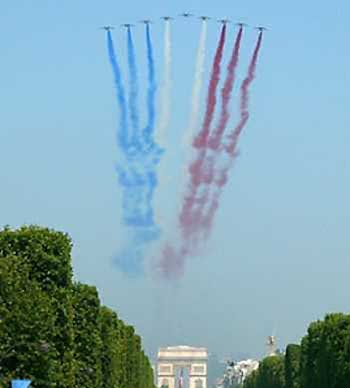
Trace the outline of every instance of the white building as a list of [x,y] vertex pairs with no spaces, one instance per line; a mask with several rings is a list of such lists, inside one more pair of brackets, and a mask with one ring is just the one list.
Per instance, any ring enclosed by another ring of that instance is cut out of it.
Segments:
[[254,371],[258,369],[259,365],[258,361],[250,359],[245,360],[238,362],[229,362],[227,367],[223,378],[217,384],[216,388],[228,388],[235,387],[243,383],[247,377]]

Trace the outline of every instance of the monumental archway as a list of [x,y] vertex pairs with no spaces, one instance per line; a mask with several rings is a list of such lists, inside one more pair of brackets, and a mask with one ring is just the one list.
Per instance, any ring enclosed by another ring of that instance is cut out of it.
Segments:
[[180,368],[188,368],[189,372],[189,388],[207,388],[207,367],[208,353],[206,348],[198,348],[186,346],[177,346],[171,347],[160,348],[158,352],[157,379],[157,387],[176,388],[176,370]]

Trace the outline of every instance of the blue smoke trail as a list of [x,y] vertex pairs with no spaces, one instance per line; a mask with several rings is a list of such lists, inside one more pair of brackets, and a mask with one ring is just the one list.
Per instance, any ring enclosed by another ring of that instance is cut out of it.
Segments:
[[155,104],[156,90],[157,88],[155,78],[155,70],[153,54],[153,47],[150,32],[150,28],[148,24],[146,26],[146,37],[147,51],[148,73],[148,80],[149,84],[148,88],[147,97],[148,123],[144,129],[143,134],[144,142],[149,146],[153,145],[152,135],[153,135],[155,123]]
[[128,144],[128,130],[127,109],[124,88],[122,81],[121,72],[120,67],[118,63],[114,48],[111,32],[107,30],[107,43],[109,58],[113,73],[114,77],[116,90],[117,94],[117,100],[119,104],[120,114],[119,128],[117,137],[118,141],[118,145],[122,148],[126,148]]
[[139,116],[137,104],[138,96],[138,82],[136,61],[134,44],[132,37],[131,29],[132,28],[128,27],[127,32],[127,43],[128,55],[129,77],[130,88],[129,99],[129,105],[131,122],[133,130],[131,142],[136,146],[139,129]]
[[128,63],[130,84],[129,103],[130,121],[133,131],[130,139],[128,131],[127,108],[120,70],[116,57],[110,32],[108,30],[108,49],[115,80],[117,92],[117,97],[121,113],[118,134],[118,145],[121,155],[117,168],[119,183],[123,189],[122,199],[123,217],[123,223],[127,228],[127,240],[116,258],[117,263],[121,270],[130,275],[135,275],[143,272],[143,258],[148,244],[160,237],[160,229],[155,225],[152,204],[154,193],[157,183],[156,167],[160,160],[163,150],[156,145],[152,137],[155,124],[155,105],[156,91],[155,70],[152,44],[149,27],[147,26],[146,33],[147,43],[148,79],[149,84],[147,95],[147,123],[141,134],[139,130],[139,117],[137,104],[138,86],[135,50],[130,29],[127,30]]

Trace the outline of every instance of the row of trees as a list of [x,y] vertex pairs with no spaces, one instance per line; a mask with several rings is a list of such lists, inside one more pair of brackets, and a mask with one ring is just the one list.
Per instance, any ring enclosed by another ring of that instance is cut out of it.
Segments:
[[350,388],[350,315],[342,314],[328,314],[323,321],[318,321],[313,323],[309,326],[307,335],[303,338],[300,345],[290,344],[286,349],[285,355],[268,357],[261,362],[259,369],[247,378],[243,388]]
[[15,231],[8,228],[0,231],[0,388],[8,387],[11,379],[31,378],[34,388],[56,387],[61,388],[100,388],[153,388],[153,372],[149,361],[142,349],[141,340],[132,327],[127,325],[117,317],[116,313],[101,304],[95,287],[73,282],[71,259],[71,241],[67,235],[47,229],[36,227],[24,227]]

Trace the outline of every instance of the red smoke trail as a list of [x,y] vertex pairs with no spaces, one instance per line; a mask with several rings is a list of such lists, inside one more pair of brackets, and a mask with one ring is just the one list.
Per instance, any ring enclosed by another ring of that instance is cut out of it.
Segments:
[[197,203],[201,209],[201,199],[197,197],[198,188],[203,179],[203,163],[205,158],[207,141],[214,115],[217,99],[216,95],[217,89],[220,79],[221,65],[226,37],[226,25],[224,25],[221,30],[219,42],[216,51],[213,63],[210,81],[209,83],[206,110],[203,125],[200,132],[193,141],[192,146],[198,149],[198,154],[196,160],[190,165],[189,170],[191,178],[188,193],[185,197],[179,217],[180,226],[182,231],[182,241],[180,250],[175,250],[171,245],[166,245],[163,250],[160,265],[162,271],[165,276],[180,276],[183,270],[185,257],[190,253],[191,247],[192,236],[196,230],[200,220],[199,214],[197,215],[193,208]]
[[[207,203],[209,198],[209,185],[213,182],[214,176],[214,165],[219,154],[218,152],[212,156],[207,155],[207,148],[199,156],[195,162],[190,166],[190,170],[192,178],[192,183],[195,187],[195,190],[192,190],[192,197],[185,198],[185,208],[181,215],[181,220],[186,222],[186,235],[196,233],[197,229],[201,229],[203,209]],[[233,49],[230,61],[227,70],[227,76],[223,87],[221,91],[222,108],[218,124],[213,134],[209,134],[209,138],[206,142],[207,147],[217,151],[221,143],[222,137],[230,116],[229,111],[229,106],[232,90],[234,85],[236,68],[237,68],[241,43],[243,32],[242,26],[238,32]],[[205,184],[204,192],[201,197],[196,198],[199,184]],[[192,209],[196,204],[196,210]],[[220,70],[220,63],[218,67]]]
[[[228,137],[228,143],[224,148],[230,158],[226,165],[218,171],[213,171],[213,182],[215,186],[210,202],[209,209],[205,215],[197,214],[196,218],[182,219],[181,224],[183,235],[183,239],[180,250],[176,250],[169,245],[166,245],[162,253],[161,269],[165,277],[179,277],[183,274],[184,268],[185,258],[193,252],[193,248],[196,248],[198,233],[202,232],[208,236],[212,228],[213,220],[216,212],[219,206],[219,200],[222,192],[228,180],[228,173],[237,155],[237,144],[242,131],[249,118],[249,88],[254,79],[258,57],[262,42],[262,37],[263,33],[261,31],[248,69],[248,74],[241,86],[240,91],[241,95],[240,100],[240,119],[237,125]],[[203,197],[198,199],[194,198],[192,202],[196,201],[199,206],[207,199]],[[186,229],[187,226],[186,221],[192,221],[192,225]],[[185,202],[183,212],[186,207],[187,202]],[[187,197],[185,201],[190,201]],[[185,218],[185,213],[181,215]],[[186,231],[191,233],[186,234]]]
[[193,206],[195,205],[198,187],[202,183],[203,177],[203,165],[205,157],[207,141],[210,131],[211,124],[213,120],[217,99],[216,95],[217,89],[220,79],[221,65],[226,37],[226,25],[224,25],[221,30],[219,42],[216,50],[208,89],[207,104],[202,130],[200,132],[193,141],[193,147],[199,149],[197,157],[195,161],[191,163],[189,170],[191,178],[189,193],[185,196],[184,201],[180,215],[180,224],[185,233],[185,234],[193,232],[196,224],[196,218],[192,213]]
[[201,181],[205,186],[204,192],[201,197],[196,199],[197,208],[196,211],[191,213],[192,222],[196,227],[206,225],[206,222],[202,215],[203,209],[209,200],[210,190],[210,186],[214,178],[214,167],[220,154],[221,149],[218,148],[221,146],[222,138],[230,117],[229,106],[230,101],[235,79],[236,71],[239,59],[240,50],[243,33],[243,27],[240,27],[236,37],[230,61],[227,68],[227,76],[223,87],[221,91],[221,96],[222,104],[220,116],[218,124],[213,134],[210,133],[207,147],[211,149],[216,153],[213,156],[203,155],[204,161],[197,161],[197,164],[192,164],[191,168],[197,170],[202,168],[202,173],[195,176],[201,176]]
[[221,64],[226,37],[226,24],[222,28],[219,43],[216,52],[213,65],[211,77],[209,85],[207,100],[207,104],[205,116],[202,128],[200,132],[196,137],[193,142],[193,146],[196,148],[202,148],[206,146],[207,140],[209,134],[210,128],[213,119],[216,103],[216,93],[218,85],[220,78]]
[[237,144],[239,136],[241,132],[249,118],[249,113],[248,109],[249,101],[249,88],[255,77],[256,68],[257,62],[258,57],[261,46],[263,33],[260,31],[256,46],[249,67],[247,76],[243,82],[241,88],[240,116],[241,118],[238,124],[232,133],[228,137],[229,143],[227,147],[226,146],[226,150],[233,158],[235,155],[235,151]]
[[226,166],[219,171],[214,178],[214,182],[216,187],[212,197],[209,209],[203,220],[203,225],[206,233],[209,234],[212,227],[214,217],[219,205],[219,201],[222,191],[228,180],[228,173],[237,155],[237,146],[240,135],[249,118],[249,88],[255,77],[257,63],[258,57],[262,42],[263,33],[260,31],[257,42],[248,70],[248,74],[241,86],[240,113],[240,119],[237,125],[234,129],[231,134],[228,135],[228,143],[225,147],[226,152],[229,154],[230,159]]
[[230,101],[235,79],[235,74],[238,63],[241,43],[243,32],[243,27],[240,27],[239,31],[237,35],[235,43],[230,62],[227,69],[228,73],[224,86],[221,92],[222,102],[222,109],[220,119],[218,125],[213,133],[210,137],[209,142],[209,147],[214,150],[218,149],[221,142],[221,139],[230,117],[229,106]]

